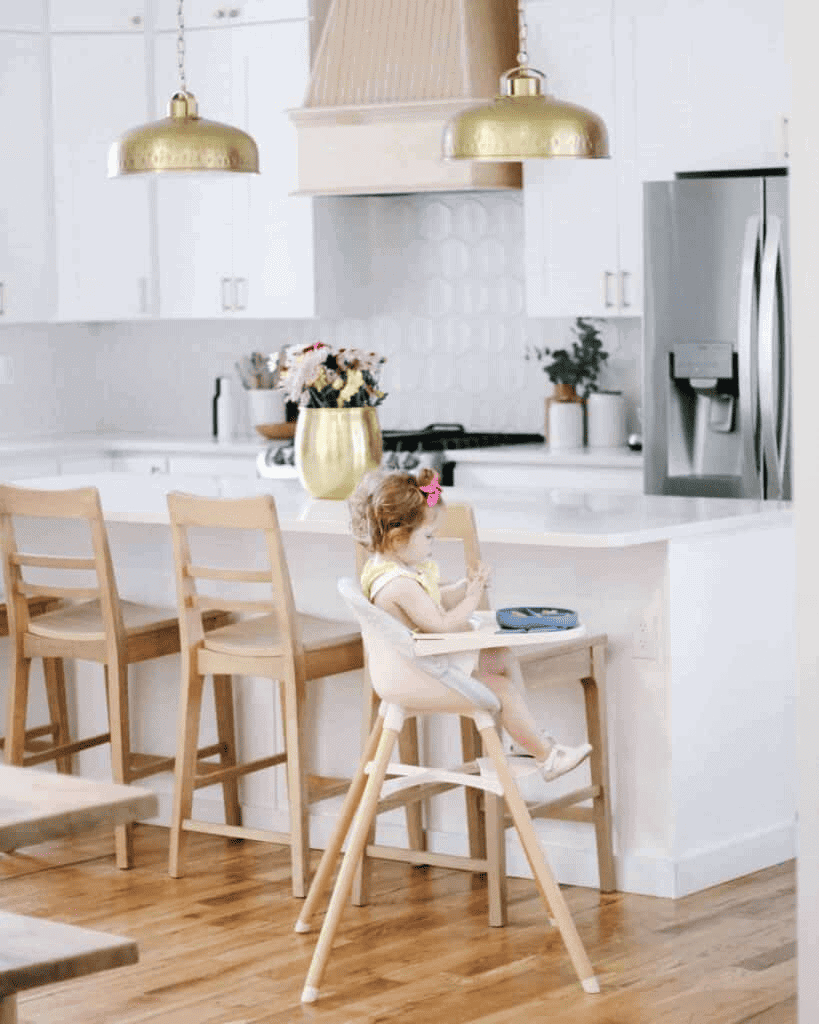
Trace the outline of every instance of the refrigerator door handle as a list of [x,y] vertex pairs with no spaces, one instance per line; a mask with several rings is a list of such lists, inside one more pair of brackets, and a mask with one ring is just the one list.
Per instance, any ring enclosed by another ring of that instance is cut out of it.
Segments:
[[784,478],[789,412],[790,357],[786,329],[780,343],[784,346],[781,362],[784,381],[779,389],[784,395],[779,437],[777,437],[777,411],[778,395],[775,387],[776,371],[781,355],[774,344],[775,312],[786,313],[782,282],[783,269],[782,254],[782,224],[778,217],[769,215],[762,261],[759,322],[759,379],[762,441],[764,456],[768,469],[769,490],[765,497],[780,499],[784,492]]
[[756,274],[760,245],[760,215],[747,217],[742,252],[737,321],[737,343],[740,403],[740,421],[743,449],[743,461],[754,480],[757,497],[762,497],[762,476],[761,455],[756,441],[758,400],[757,383],[757,339],[753,331],[752,318],[754,300],[756,293]]

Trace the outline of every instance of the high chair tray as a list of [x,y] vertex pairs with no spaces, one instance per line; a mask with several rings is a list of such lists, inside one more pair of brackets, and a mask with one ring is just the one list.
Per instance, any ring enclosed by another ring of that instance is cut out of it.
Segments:
[[457,632],[441,633],[427,633],[413,632],[413,645],[416,656],[422,656],[480,650],[486,648],[538,646],[560,643],[586,635],[586,628],[581,624],[572,628],[555,631],[545,631],[518,632],[498,628],[495,610],[474,612],[470,619],[474,629]]

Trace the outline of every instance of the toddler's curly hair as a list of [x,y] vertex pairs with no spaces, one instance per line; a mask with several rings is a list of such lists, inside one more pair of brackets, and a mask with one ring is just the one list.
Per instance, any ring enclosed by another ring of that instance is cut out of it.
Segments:
[[[392,546],[406,543],[413,531],[421,525],[428,510],[427,496],[419,487],[429,485],[437,474],[426,466],[415,476],[410,473],[393,472],[387,474],[380,470],[371,471],[364,476],[356,489],[348,500],[351,531],[355,539],[364,545],[369,552],[386,553]],[[439,497],[436,508],[443,504],[443,499]]]

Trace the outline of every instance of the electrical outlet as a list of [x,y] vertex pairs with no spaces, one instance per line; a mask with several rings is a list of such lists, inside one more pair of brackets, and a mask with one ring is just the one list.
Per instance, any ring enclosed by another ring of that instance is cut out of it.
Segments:
[[634,657],[649,660],[658,660],[658,625],[656,616],[647,608],[643,613],[633,637],[634,649]]

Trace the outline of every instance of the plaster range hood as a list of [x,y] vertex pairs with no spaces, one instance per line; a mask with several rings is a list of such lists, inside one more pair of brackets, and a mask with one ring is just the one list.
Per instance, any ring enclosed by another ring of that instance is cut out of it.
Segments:
[[442,137],[445,124],[454,114],[473,104],[485,103],[497,94],[499,75],[515,64],[518,41],[516,0],[332,0],[320,39],[303,108],[288,111],[298,132],[298,195],[360,195],[452,191],[521,189],[521,164],[442,160]]

